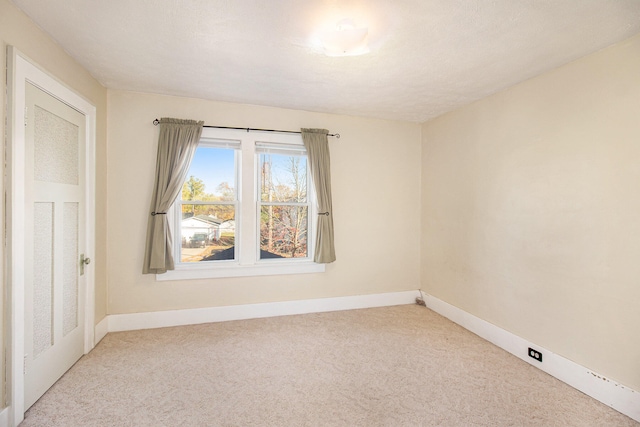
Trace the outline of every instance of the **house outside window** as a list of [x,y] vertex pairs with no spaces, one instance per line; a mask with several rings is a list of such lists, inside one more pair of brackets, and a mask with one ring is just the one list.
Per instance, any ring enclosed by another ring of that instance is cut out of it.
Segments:
[[325,265],[313,263],[314,231],[316,214],[315,199],[304,146],[300,135],[250,132],[225,129],[205,128],[179,197],[169,215],[174,245],[176,269],[156,276],[158,281],[223,277],[323,272]]
[[193,158],[188,176],[183,185],[181,193],[174,205],[174,213],[179,222],[173,221],[176,231],[181,231],[174,234],[175,246],[181,252],[175,258],[180,263],[189,263],[235,259],[235,221],[239,204],[237,188],[238,176],[238,160],[240,146],[237,142],[203,138]]

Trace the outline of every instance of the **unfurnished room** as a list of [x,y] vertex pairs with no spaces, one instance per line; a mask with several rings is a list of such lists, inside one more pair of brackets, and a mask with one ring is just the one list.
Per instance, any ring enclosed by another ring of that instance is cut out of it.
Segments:
[[636,0],[400,0],[225,1],[221,0],[0,0],[3,166],[1,335],[0,426],[587,426],[640,426],[640,1]]

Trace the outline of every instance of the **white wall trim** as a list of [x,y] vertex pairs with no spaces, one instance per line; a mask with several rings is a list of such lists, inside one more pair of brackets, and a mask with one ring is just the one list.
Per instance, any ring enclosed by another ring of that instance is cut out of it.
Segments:
[[[422,293],[427,307],[519,358],[586,394],[635,420],[640,422],[640,392],[618,383],[583,366],[562,357],[542,347],[470,314],[433,296]],[[528,356],[528,347],[534,348],[543,354],[541,363]]]
[[[7,300],[6,305],[9,324],[7,362],[7,387],[11,395],[9,423],[16,426],[24,419],[24,376],[23,372],[24,340],[24,223],[23,216],[25,197],[24,183],[25,95],[25,84],[30,82],[85,115],[86,125],[86,233],[84,245],[86,251],[95,251],[95,168],[96,108],[88,101],[41,68],[27,57],[12,46],[7,46],[7,128],[5,188],[7,203],[5,222],[7,249],[5,256],[5,281],[7,289]],[[94,292],[94,268],[89,265],[85,271],[85,309],[83,326],[84,330],[84,353],[88,353],[93,347],[95,297]]]
[[[168,281],[183,280],[215,278],[259,276],[274,275],[299,274],[320,273],[325,273],[325,264],[320,264],[312,262],[297,262],[281,263],[277,262],[247,265],[231,264],[220,264],[212,267],[206,263],[190,263],[195,265],[186,265],[179,263],[176,265],[174,270],[170,270],[162,274],[155,274],[156,281]],[[201,266],[197,264],[206,264]]]
[[260,318],[289,315],[324,312],[377,307],[399,305],[415,303],[415,298],[420,295],[418,291],[401,292],[304,300],[253,304],[155,312],[108,315],[108,331],[112,332],[177,326],[225,321]]
[[9,424],[10,412],[11,408],[9,407],[5,407],[0,413],[0,427],[8,427],[11,425]]
[[94,333],[94,337],[95,339],[94,346],[98,344],[107,334],[109,331],[109,316],[105,316],[96,326],[95,324]]

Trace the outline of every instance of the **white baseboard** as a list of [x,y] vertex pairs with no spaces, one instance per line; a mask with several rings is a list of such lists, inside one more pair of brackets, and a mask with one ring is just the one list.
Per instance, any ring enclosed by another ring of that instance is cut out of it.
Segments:
[[[554,353],[468,313],[435,297],[422,293],[427,307],[530,364],[635,420],[640,422],[640,392],[625,386],[596,373],[587,368]],[[528,356],[529,346],[542,353],[543,362],[539,362]]]
[[9,424],[9,419],[10,411],[11,407],[7,407],[0,411],[0,427],[9,427],[10,423]]
[[136,330],[226,321],[311,313],[335,311],[397,305],[414,303],[416,297],[420,295],[418,291],[407,291],[401,292],[329,298],[229,306],[141,313],[108,315],[108,332]]
[[95,339],[94,345],[96,345],[106,336],[109,331],[109,317],[111,316],[105,316],[102,321],[101,321],[95,326],[94,331],[94,341]]

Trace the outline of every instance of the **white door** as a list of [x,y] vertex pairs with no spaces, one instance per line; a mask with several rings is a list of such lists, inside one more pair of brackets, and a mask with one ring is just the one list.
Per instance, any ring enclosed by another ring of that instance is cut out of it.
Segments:
[[25,304],[24,379],[24,410],[28,409],[84,354],[84,305],[86,288],[80,259],[84,256],[85,228],[85,116],[32,84],[26,83],[25,136],[25,164],[24,249]]

